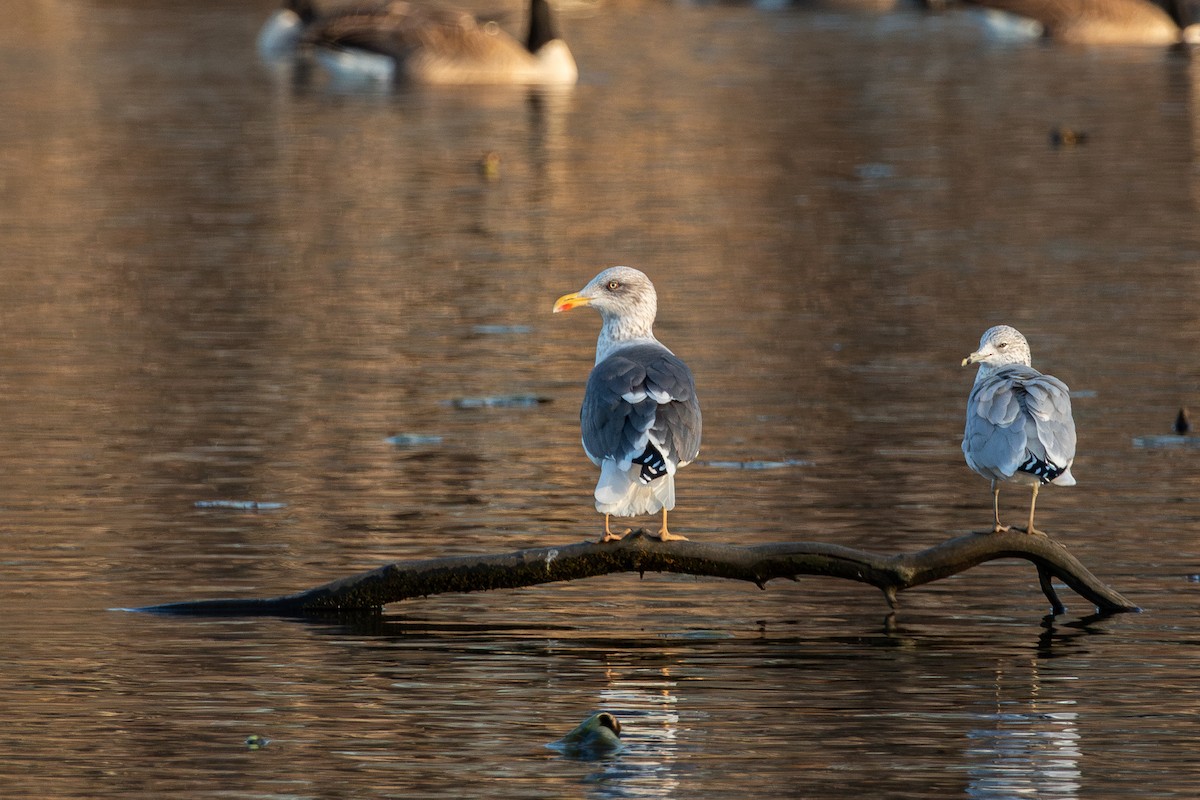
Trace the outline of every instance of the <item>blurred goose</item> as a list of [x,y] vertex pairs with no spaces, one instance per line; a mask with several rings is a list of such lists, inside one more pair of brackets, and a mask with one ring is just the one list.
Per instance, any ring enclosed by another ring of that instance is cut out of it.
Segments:
[[962,448],[967,464],[980,475],[991,480],[994,512],[994,533],[1010,530],[1000,523],[998,505],[999,485],[1004,482],[1030,486],[1032,490],[1027,533],[1042,533],[1034,528],[1034,512],[1039,486],[1052,482],[1063,487],[1077,484],[1070,470],[1076,453],[1076,435],[1068,387],[1059,379],[1042,373],[1031,367],[1031,354],[1026,338],[1012,326],[1000,325],[989,329],[982,335],[978,349],[963,359],[962,365],[980,364],[969,398]]
[[1070,44],[1099,45],[1171,45],[1181,42],[1200,43],[1200,26],[1189,24],[1192,20],[1178,20],[1151,0],[964,0],[970,4],[1011,14],[1035,22],[1026,28],[1034,35],[1040,35]]
[[[284,9],[273,16],[259,37],[260,52],[267,52],[270,45],[293,36],[296,42],[310,46],[317,60],[337,78],[398,79],[428,84],[575,84],[579,72],[570,50],[558,34],[548,0],[530,0],[528,31],[523,43],[506,33],[494,22],[481,22],[466,12],[417,5],[403,0],[393,0],[369,7],[354,7],[322,16],[314,13],[309,0],[287,0]],[[294,37],[297,23],[302,33]]]
[[293,58],[305,28],[315,20],[316,14],[309,0],[285,0],[284,6],[273,13],[261,28],[257,38],[257,47],[260,57],[269,64],[277,64]]

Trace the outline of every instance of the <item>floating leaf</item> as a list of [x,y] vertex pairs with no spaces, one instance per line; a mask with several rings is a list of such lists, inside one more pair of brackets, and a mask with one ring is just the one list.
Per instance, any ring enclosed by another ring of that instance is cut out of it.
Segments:
[[194,508],[209,509],[215,508],[222,509],[253,511],[268,511],[286,508],[287,504],[278,502],[240,501],[232,500],[208,500],[194,502]]
[[531,332],[532,328],[526,325],[492,325],[482,324],[473,326],[473,332],[482,335],[498,335],[527,334]]
[[442,444],[443,437],[439,435],[409,434],[395,434],[395,435],[387,437],[385,441],[396,446],[408,447]]
[[689,631],[670,632],[663,635],[663,638],[672,639],[694,640],[698,641],[730,639],[735,638],[734,634],[725,631],[705,630],[693,630]]
[[1200,437],[1174,434],[1154,435],[1133,437],[1133,447],[1152,449],[1195,449],[1200,448]]
[[800,466],[812,466],[813,462],[797,459],[788,459],[779,461],[758,460],[754,461],[714,461],[700,462],[707,466],[720,469],[772,470]]
[[481,408],[507,408],[530,407],[550,402],[550,398],[534,395],[519,394],[510,395],[458,398],[448,401],[451,406],[462,409]]
[[891,178],[895,176],[896,171],[893,166],[888,164],[875,162],[856,165],[854,169],[856,176],[862,180],[867,181],[882,180]]

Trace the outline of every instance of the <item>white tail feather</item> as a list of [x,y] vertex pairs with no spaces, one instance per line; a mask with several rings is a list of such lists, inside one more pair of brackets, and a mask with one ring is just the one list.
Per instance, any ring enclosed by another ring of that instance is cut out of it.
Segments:
[[630,469],[622,470],[614,459],[605,459],[601,465],[601,475],[595,490],[596,509],[601,513],[623,516],[632,516],[656,513],[663,509],[671,510],[675,506],[674,475],[666,475],[646,485],[639,480],[641,465],[633,465]]

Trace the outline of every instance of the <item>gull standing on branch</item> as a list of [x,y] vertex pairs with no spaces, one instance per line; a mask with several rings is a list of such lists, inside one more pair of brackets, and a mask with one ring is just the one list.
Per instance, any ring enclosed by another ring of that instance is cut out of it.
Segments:
[[701,413],[690,369],[655,338],[652,331],[657,305],[655,289],[647,276],[634,268],[618,266],[603,270],[580,291],[559,297],[552,310],[556,313],[587,305],[599,310],[603,324],[597,341],[595,365],[587,382],[580,415],[583,447],[590,460],[602,470],[595,492],[596,510],[605,515],[605,531],[600,543],[622,538],[609,528],[609,515],[630,516],[663,512],[660,540],[681,540],[687,537],[668,532],[667,512],[675,506],[674,474],[698,456],[701,436]]
[[967,415],[962,447],[968,466],[992,482],[995,533],[1010,530],[1000,523],[998,505],[1000,482],[1030,485],[1032,490],[1027,533],[1043,533],[1034,528],[1034,509],[1041,484],[1052,483],[1062,486],[1073,486],[1076,482],[1070,471],[1076,451],[1076,437],[1068,387],[1059,379],[1042,373],[1031,367],[1031,353],[1025,337],[1013,327],[1001,325],[988,329],[981,338],[979,348],[964,359],[961,365],[980,364],[967,404]]

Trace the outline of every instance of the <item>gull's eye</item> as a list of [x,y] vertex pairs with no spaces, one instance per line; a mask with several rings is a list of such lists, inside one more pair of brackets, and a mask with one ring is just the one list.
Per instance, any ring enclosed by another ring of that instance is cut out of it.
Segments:
[[607,287],[610,291],[614,291],[620,288],[621,285],[619,281],[615,280],[610,280],[607,285]]
[[997,344],[997,349],[1003,349],[1007,347],[1008,346],[1008,342],[1001,342]]

